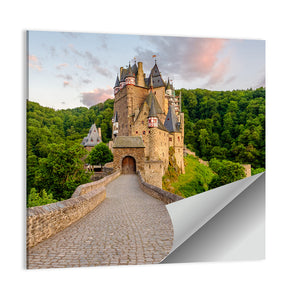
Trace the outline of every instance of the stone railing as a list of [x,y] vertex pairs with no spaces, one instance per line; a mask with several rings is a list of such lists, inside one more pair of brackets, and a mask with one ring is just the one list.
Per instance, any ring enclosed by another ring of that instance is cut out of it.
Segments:
[[72,198],[80,196],[88,193],[91,191],[107,185],[108,183],[112,181],[116,178],[121,174],[120,171],[117,171],[112,174],[105,177],[100,180],[93,182],[81,185],[78,187],[76,189],[72,196]]
[[183,199],[183,197],[177,195],[166,191],[159,188],[144,181],[139,171],[138,172],[138,178],[140,187],[143,191],[151,196],[160,200],[167,204]]
[[91,211],[105,199],[106,195],[106,191],[105,186],[120,175],[120,172],[116,172],[98,181],[81,185],[75,191],[70,199],[46,205],[28,208],[27,211],[27,247],[29,248],[34,246],[67,227],[81,218]]

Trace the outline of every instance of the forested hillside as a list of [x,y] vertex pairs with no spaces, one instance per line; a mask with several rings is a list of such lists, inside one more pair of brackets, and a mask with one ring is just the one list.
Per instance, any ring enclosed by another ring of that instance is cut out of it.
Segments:
[[[215,175],[213,177],[210,170],[205,170],[190,158],[185,162],[190,164],[189,168],[193,174],[178,177],[178,183],[173,186],[167,175],[164,179],[164,184],[173,191],[186,196],[242,178],[239,174],[239,167],[232,162],[243,164],[251,164],[254,169],[253,172],[263,171],[265,166],[265,88],[260,88],[255,90],[219,91],[212,91],[200,89],[190,90],[181,89],[176,91],[177,95],[181,92],[182,98],[182,109],[185,114],[185,144],[201,158],[210,162],[209,166]],[[77,186],[90,180],[89,175],[84,172],[82,157],[87,154],[80,144],[83,138],[87,135],[91,125],[95,122],[97,127],[101,127],[103,143],[107,143],[111,139],[113,110],[113,100],[109,99],[102,103],[89,108],[84,107],[62,110],[56,110],[42,106],[37,103],[27,101],[27,193],[31,201],[30,206],[57,201],[70,197]],[[172,175],[172,170],[167,171]],[[236,173],[232,178],[230,176]],[[208,178],[205,174],[209,174]]]
[[27,195],[31,194],[29,206],[38,205],[35,203],[41,203],[46,204],[43,199],[48,198],[48,203],[63,199],[70,197],[77,186],[90,180],[90,176],[83,169],[83,164],[82,157],[87,154],[83,147],[80,144],[83,138],[87,135],[91,125],[95,122],[97,127],[101,127],[103,141],[108,142],[111,138],[113,107],[113,100],[109,99],[103,103],[101,103],[90,108],[81,107],[73,109],[60,110],[56,110],[42,106],[35,102],[27,101]]
[[185,114],[185,143],[187,147],[196,152],[197,155],[204,160],[209,160],[213,158],[228,160],[246,164],[251,164],[253,168],[265,168],[265,88],[259,88],[255,90],[213,91],[200,89],[188,90],[182,89],[176,91],[177,96],[181,90],[182,98],[182,109]]

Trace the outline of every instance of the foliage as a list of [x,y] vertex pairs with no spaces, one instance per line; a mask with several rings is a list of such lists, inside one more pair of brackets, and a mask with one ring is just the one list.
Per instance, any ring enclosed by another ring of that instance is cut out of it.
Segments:
[[245,173],[244,167],[238,163],[235,163],[230,161],[224,160],[220,161],[220,160],[213,158],[215,159],[211,159],[209,163],[209,167],[216,173],[213,177],[209,185],[210,189],[218,187],[235,181],[243,178],[246,176]]
[[113,155],[110,149],[103,143],[100,143],[94,147],[90,153],[87,159],[87,162],[92,165],[103,165],[106,163],[113,161]]
[[168,172],[163,178],[163,184],[169,181],[169,186],[163,185],[163,188],[169,191],[184,197],[188,197],[208,190],[209,184],[214,174],[210,168],[200,163],[198,159],[192,155],[188,155],[184,158],[185,162],[185,174],[181,174],[174,178],[173,179],[168,176]]
[[[87,135],[92,124],[94,123],[102,129],[102,138],[105,143],[111,139],[111,121],[113,114],[113,100],[109,99],[103,103],[98,104],[89,108],[84,107],[80,107],[72,109],[58,110],[42,106],[35,102],[27,101],[27,197],[33,187],[39,195],[44,188],[46,193],[53,194],[54,198],[59,200],[68,198],[72,193],[78,184],[86,182],[89,175],[84,172],[82,157],[85,155],[82,147],[78,148],[83,138]],[[75,163],[74,169],[69,165]],[[62,150],[61,156],[58,152]],[[74,160],[72,162],[72,155]],[[63,164],[68,161],[66,165]]]
[[188,148],[196,152],[197,155],[204,160],[209,160],[213,158],[217,158],[221,160],[228,160],[246,164],[250,164],[255,168],[265,168],[265,88],[259,88],[255,90],[211,91],[203,89],[198,89],[190,90],[182,89],[176,91],[177,96],[181,91],[182,99],[182,109],[185,114],[185,136],[184,141]]
[[251,174],[252,176],[266,171],[265,170],[264,168],[259,168],[255,169],[251,168]]
[[82,158],[87,152],[81,145],[74,145],[70,147],[66,144],[52,144],[48,146],[48,157],[39,159],[39,167],[36,171],[35,176],[35,185],[39,191],[44,189],[49,193],[51,193],[55,199],[66,199],[70,197],[78,185],[86,183],[90,181],[90,174],[85,171],[83,167],[84,165]]
[[27,201],[27,207],[31,207],[44,205],[56,202],[58,201],[54,199],[52,194],[47,194],[47,193],[44,189],[39,193],[37,192],[35,188],[32,188],[29,194]]
[[162,185],[163,189],[168,190],[166,191],[173,192],[174,194],[174,189],[171,184],[173,182],[177,181],[177,179],[180,174],[180,169],[178,165],[177,164],[175,156],[175,151],[174,147],[170,147],[169,150],[169,163],[168,168],[165,173],[165,174],[162,179]]

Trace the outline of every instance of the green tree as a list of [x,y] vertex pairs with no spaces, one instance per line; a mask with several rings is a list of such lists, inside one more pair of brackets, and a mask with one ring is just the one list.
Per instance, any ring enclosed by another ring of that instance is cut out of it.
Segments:
[[53,194],[54,199],[60,200],[70,198],[77,186],[85,183],[90,182],[90,174],[85,171],[83,159],[82,159],[87,152],[81,145],[76,145],[70,146],[66,144],[52,144],[48,146],[48,157],[39,159],[39,167],[37,171],[35,180],[37,189],[40,191],[44,189],[49,193]]
[[113,159],[113,155],[109,148],[103,143],[100,143],[94,147],[90,153],[87,159],[88,163],[92,165],[100,165],[100,166],[104,165],[104,164],[112,161]]
[[240,163],[235,163],[230,161],[224,160],[221,161],[214,158],[214,159],[210,159],[209,166],[216,174],[213,178],[209,185],[209,188],[215,188],[235,181],[241,179],[245,177],[245,172],[244,167],[239,164]]

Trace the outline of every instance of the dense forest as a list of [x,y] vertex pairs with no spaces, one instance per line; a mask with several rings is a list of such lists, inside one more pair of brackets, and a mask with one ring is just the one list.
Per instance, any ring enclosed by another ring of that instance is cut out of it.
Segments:
[[84,162],[82,158],[88,154],[80,144],[83,138],[87,135],[92,124],[95,122],[97,127],[101,127],[103,142],[108,142],[111,138],[113,107],[113,100],[109,99],[104,103],[100,103],[90,108],[81,107],[72,109],[58,110],[44,107],[35,102],[27,101],[27,194],[28,206],[32,206],[44,204],[62,200],[70,197],[78,185],[85,183],[90,181],[90,175],[85,172],[83,168]]
[[[173,187],[174,191],[186,196],[200,192],[229,182],[228,170],[235,170],[239,169],[234,163],[252,164],[254,174],[265,169],[265,88],[260,88],[255,90],[213,91],[200,89],[188,90],[183,89],[175,91],[178,96],[181,91],[182,99],[182,110],[185,114],[185,144],[201,158],[210,162],[210,167],[214,174],[212,177],[209,170],[203,170],[203,174],[210,174],[209,181],[198,175],[188,181],[186,176],[178,179],[189,188],[184,189],[178,185]],[[83,138],[87,135],[91,126],[94,122],[97,127],[101,127],[103,143],[107,143],[111,139],[113,110],[113,99],[109,99],[89,108],[84,107],[62,110],[57,110],[41,106],[36,102],[27,101],[27,184],[28,206],[38,205],[69,198],[77,186],[90,180],[90,174],[84,173],[82,157],[88,154],[80,144]],[[191,158],[186,161],[194,166],[195,174],[201,169]],[[200,190],[192,190],[198,183]],[[232,181],[239,178],[233,177]],[[184,190],[189,190],[187,194]]]
[[213,158],[221,159],[247,164],[251,164],[253,168],[265,168],[265,88],[259,88],[255,90],[212,91],[200,89],[188,90],[183,89],[176,91],[177,96],[181,90],[182,100],[182,109],[185,114],[185,143],[189,149],[193,150],[201,158],[208,161]]

